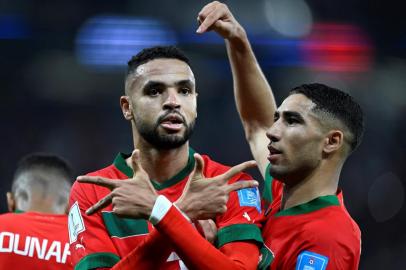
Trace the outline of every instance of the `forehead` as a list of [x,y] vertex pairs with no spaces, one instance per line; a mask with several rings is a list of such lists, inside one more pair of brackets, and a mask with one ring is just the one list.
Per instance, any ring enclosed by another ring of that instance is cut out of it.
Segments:
[[283,112],[287,111],[296,112],[300,114],[305,117],[306,116],[310,116],[314,117],[317,115],[312,110],[315,106],[315,104],[308,98],[305,95],[301,94],[293,94],[289,96],[288,96],[278,108],[278,112],[282,114]]
[[128,77],[129,84],[135,82],[139,85],[143,85],[149,81],[157,81],[170,84],[178,81],[185,80],[189,80],[193,83],[195,82],[194,75],[189,65],[182,61],[177,59],[155,59],[148,62],[137,67],[137,68],[133,74]]

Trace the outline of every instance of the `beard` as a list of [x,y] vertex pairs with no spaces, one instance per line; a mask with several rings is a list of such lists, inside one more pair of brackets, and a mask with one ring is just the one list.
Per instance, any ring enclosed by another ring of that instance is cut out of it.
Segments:
[[[189,139],[193,133],[195,123],[195,119],[188,124],[187,124],[184,117],[180,114],[178,114],[183,120],[183,124],[185,128],[183,135],[166,133],[160,133],[159,128],[161,121],[165,118],[167,114],[159,117],[155,124],[149,124],[144,121],[140,118],[136,116],[135,119],[135,125],[137,130],[142,138],[152,145],[157,149],[167,150],[174,149],[178,148],[186,143]],[[170,112],[168,113],[174,113]]]

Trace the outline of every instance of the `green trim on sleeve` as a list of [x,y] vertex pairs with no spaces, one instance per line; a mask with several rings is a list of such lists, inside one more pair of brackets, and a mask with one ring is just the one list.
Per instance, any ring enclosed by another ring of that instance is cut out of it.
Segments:
[[148,225],[146,220],[144,219],[121,218],[111,212],[102,212],[102,217],[106,228],[108,232],[111,237],[117,237],[121,238],[130,236],[143,235],[148,233]]
[[74,270],[86,270],[98,268],[108,267],[112,267],[121,259],[116,254],[104,252],[99,252],[101,253],[94,253],[83,257],[75,267]]
[[217,234],[217,241],[216,246],[219,248],[224,245],[231,242],[244,241],[248,241],[250,240],[255,241],[261,244],[263,243],[263,241],[260,229],[256,225],[252,224],[234,224],[220,229]]
[[260,250],[261,258],[261,260],[257,266],[257,270],[267,270],[271,264],[274,258],[274,255],[270,249],[268,249],[264,244]]
[[322,196],[314,199],[306,203],[295,206],[281,211],[276,214],[275,217],[284,216],[289,216],[293,215],[306,214],[326,207],[333,206],[339,206],[340,204],[338,199],[337,196],[333,195],[325,195],[327,196]]
[[[179,172],[174,176],[166,180],[161,183],[159,183],[151,179],[151,182],[154,187],[158,191],[174,185],[183,180],[186,176],[190,174],[194,168],[195,164],[194,153],[196,152],[191,148],[189,146],[189,155],[187,165]],[[129,178],[133,178],[133,172],[132,168],[128,166],[125,159],[131,156],[129,154],[119,153],[116,157],[113,163],[114,166],[123,173]]]
[[271,203],[272,203],[273,198],[272,193],[272,186],[273,178],[270,174],[269,171],[271,164],[269,163],[265,171],[265,180],[264,187],[262,195],[262,197],[266,202]]

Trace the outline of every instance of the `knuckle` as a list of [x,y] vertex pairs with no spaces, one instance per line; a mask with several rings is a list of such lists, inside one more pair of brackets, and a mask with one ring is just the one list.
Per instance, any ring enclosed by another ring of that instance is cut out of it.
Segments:
[[220,213],[223,214],[227,211],[227,206],[222,206],[220,209]]

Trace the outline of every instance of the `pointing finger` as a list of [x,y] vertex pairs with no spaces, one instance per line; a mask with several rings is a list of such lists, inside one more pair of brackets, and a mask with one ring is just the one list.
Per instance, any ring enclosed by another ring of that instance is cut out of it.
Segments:
[[93,184],[111,189],[115,188],[117,184],[118,183],[114,180],[109,179],[97,176],[79,176],[77,179],[78,182],[83,183],[88,183]]
[[86,210],[86,214],[88,215],[92,215],[100,210],[104,208],[110,204],[111,204],[113,195],[111,192],[110,194],[109,194],[100,200],[88,209]]
[[222,179],[224,183],[226,182],[234,176],[239,173],[249,168],[256,166],[256,162],[253,160],[249,161],[247,161],[232,167],[226,172],[220,176],[220,179]]
[[233,191],[239,190],[242,189],[256,187],[258,186],[258,182],[254,180],[250,180],[246,181],[238,181],[234,183],[227,186],[226,188],[226,192],[229,193]]

